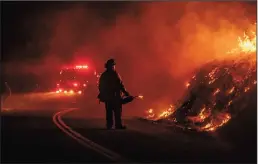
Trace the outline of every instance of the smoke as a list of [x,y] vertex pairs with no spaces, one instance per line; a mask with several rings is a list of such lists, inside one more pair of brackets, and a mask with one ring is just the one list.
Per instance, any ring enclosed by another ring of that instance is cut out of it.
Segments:
[[211,3],[195,2],[187,3],[165,2],[159,3],[154,2],[150,3],[143,3],[139,5],[140,11],[132,11],[128,14],[117,17],[114,27],[107,29],[105,33],[101,35],[101,41],[98,46],[99,53],[108,55],[112,53],[118,61],[118,67],[129,89],[135,92],[143,92],[146,101],[151,106],[161,106],[166,103],[170,103],[177,100],[184,93],[186,80],[195,69],[213,59],[218,59],[225,58],[225,53],[237,45],[237,37],[243,34],[244,29],[248,27],[251,23],[248,18],[245,7],[238,3]]
[[[225,58],[225,52],[236,45],[237,37],[246,28],[251,24],[250,15],[256,13],[256,5],[255,7],[247,3],[229,2],[158,2],[116,3],[115,8],[113,3],[99,4],[96,2],[93,4],[81,2],[61,8],[49,10],[42,14],[41,24],[44,23],[48,30],[43,33],[49,37],[38,37],[38,43],[44,44],[41,52],[45,54],[39,65],[44,71],[48,70],[53,72],[53,68],[57,69],[61,65],[79,61],[84,62],[90,61],[99,71],[103,71],[104,62],[111,57],[117,59],[117,68],[122,77],[127,88],[133,94],[142,93],[145,97],[145,104],[161,106],[177,100],[183,93],[185,89],[185,83],[194,70],[211,60]],[[37,31],[36,36],[39,36]]]

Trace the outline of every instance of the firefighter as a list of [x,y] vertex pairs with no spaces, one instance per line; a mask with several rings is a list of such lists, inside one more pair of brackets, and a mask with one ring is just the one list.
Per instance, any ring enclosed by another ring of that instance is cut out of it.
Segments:
[[113,127],[113,115],[114,113],[115,121],[115,128],[118,129],[126,129],[126,126],[122,125],[121,114],[122,116],[122,103],[121,101],[123,93],[126,97],[130,95],[126,90],[121,79],[119,75],[116,71],[115,66],[116,64],[114,59],[109,59],[106,63],[105,65],[106,71],[101,74],[99,81],[99,93],[98,97],[100,101],[105,103],[106,113],[106,125],[107,129],[112,129]]

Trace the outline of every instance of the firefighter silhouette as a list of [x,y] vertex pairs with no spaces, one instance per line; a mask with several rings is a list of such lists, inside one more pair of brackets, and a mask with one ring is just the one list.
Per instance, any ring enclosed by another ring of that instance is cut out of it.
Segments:
[[114,113],[115,121],[115,128],[118,129],[126,129],[126,128],[122,123],[122,118],[121,120],[122,112],[122,101],[121,103],[123,93],[125,96],[129,96],[129,94],[126,90],[124,86],[120,76],[116,71],[115,66],[116,64],[114,59],[110,59],[106,62],[105,66],[106,70],[101,74],[99,81],[99,93],[98,97],[100,101],[105,103],[106,113],[106,125],[107,129],[112,129],[113,127],[113,115]]

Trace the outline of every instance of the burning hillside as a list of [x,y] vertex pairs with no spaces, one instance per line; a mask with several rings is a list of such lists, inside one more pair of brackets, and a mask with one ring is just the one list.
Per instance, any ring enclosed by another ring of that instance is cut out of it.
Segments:
[[247,34],[245,32],[243,36],[238,38],[238,47],[227,52],[225,57],[223,60],[219,59],[215,59],[202,66],[200,70],[194,75],[188,83],[186,83],[187,90],[186,94],[180,103],[176,105],[171,105],[167,110],[163,111],[159,114],[155,113],[155,110],[151,109],[147,110],[147,119],[162,121],[183,126],[189,129],[194,129],[198,131],[213,131],[228,122],[231,118],[235,116],[247,106],[249,102],[251,94],[248,94],[252,91],[256,91],[256,70],[256,32],[252,31]]

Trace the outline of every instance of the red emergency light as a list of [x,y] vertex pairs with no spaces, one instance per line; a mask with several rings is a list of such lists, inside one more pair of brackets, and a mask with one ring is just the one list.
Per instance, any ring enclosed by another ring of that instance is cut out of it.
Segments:
[[[74,65],[70,66],[66,66],[62,68],[67,70],[71,69],[83,69],[81,70],[89,69],[89,66],[87,65]],[[62,71],[59,73],[62,74]]]
[[76,65],[75,68],[78,69],[88,69],[88,65]]

